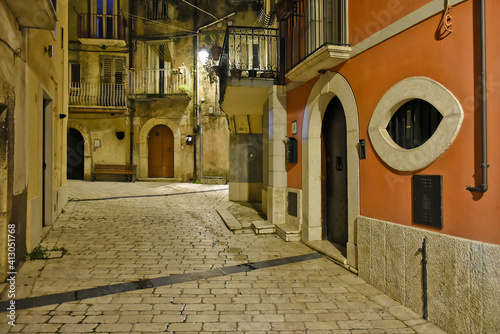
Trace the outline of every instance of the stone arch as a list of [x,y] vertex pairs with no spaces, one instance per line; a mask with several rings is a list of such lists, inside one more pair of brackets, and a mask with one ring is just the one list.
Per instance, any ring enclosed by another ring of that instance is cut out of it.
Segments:
[[357,247],[356,224],[357,218],[360,214],[359,155],[358,151],[359,139],[359,125],[357,104],[352,90],[348,82],[340,73],[328,72],[319,78],[310,93],[304,114],[302,143],[302,153],[303,205],[303,218],[302,239],[306,241],[322,240],[321,199],[321,137],[323,117],[330,101],[337,96],[342,104],[345,113],[347,130],[348,190],[347,196],[349,205],[348,212],[348,227],[347,264],[357,268]]
[[152,128],[157,125],[164,125],[168,127],[172,130],[174,137],[174,178],[180,178],[181,170],[181,133],[176,121],[168,119],[149,119],[141,128],[139,138],[139,153],[138,176],[140,178],[148,178],[148,162],[149,158],[148,145],[148,136]]
[[74,128],[80,132],[84,139],[84,180],[90,181],[92,172],[92,146],[91,137],[89,132],[85,126],[79,122],[71,119],[69,119],[67,128]]

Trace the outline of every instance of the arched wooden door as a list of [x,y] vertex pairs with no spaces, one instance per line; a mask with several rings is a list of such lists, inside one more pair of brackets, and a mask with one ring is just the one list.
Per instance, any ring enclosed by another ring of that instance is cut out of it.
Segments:
[[149,157],[148,160],[148,174],[150,178],[174,178],[174,138],[172,130],[168,127],[164,125],[157,125],[152,128],[148,136]]
[[339,99],[335,96],[329,104],[326,111],[323,119],[322,134],[322,214],[323,238],[328,240],[335,244],[346,247],[348,240],[348,211],[347,188],[347,139],[346,120],[343,107]]

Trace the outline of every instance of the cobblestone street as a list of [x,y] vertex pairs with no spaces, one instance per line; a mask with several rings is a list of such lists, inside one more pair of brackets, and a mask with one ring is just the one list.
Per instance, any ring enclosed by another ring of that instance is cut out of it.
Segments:
[[[16,326],[11,326],[4,307],[1,311],[0,333],[281,333],[444,333],[435,326],[327,258],[318,256],[281,265],[250,269],[232,273],[224,272],[224,268],[245,264],[316,253],[301,242],[285,242],[275,235],[254,235],[252,230],[229,232],[215,209],[229,207],[227,186],[147,182],[125,183],[69,181],[70,202],[42,243],[51,250],[54,246],[67,249],[68,253],[60,257],[25,262],[17,276],[16,299],[57,294],[131,282],[140,282],[177,275],[181,278],[186,275],[220,269],[220,274],[205,278],[180,280],[176,283],[150,287],[145,284],[134,291],[115,292],[92,298],[77,298],[69,302],[57,301],[58,295],[50,305],[16,310]],[[4,292],[2,301],[9,300]]]

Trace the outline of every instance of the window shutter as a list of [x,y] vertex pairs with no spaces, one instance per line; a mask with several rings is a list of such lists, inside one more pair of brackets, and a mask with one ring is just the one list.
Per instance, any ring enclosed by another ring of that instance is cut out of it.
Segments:
[[101,60],[101,83],[116,84],[123,84],[124,80],[124,74],[125,58],[121,57],[103,57]]
[[117,84],[123,84],[123,76],[124,62],[124,58],[114,58],[114,83]]
[[113,69],[112,62],[113,64],[113,58],[109,57],[103,57],[101,61],[101,83],[112,83]]

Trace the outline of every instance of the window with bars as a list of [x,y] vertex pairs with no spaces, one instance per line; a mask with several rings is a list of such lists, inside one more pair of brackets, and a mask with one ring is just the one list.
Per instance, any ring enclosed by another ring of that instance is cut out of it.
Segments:
[[167,20],[168,18],[168,1],[166,0],[146,0],[146,16],[148,19],[155,20]]
[[108,84],[124,84],[124,79],[125,59],[126,58],[122,57],[105,56],[101,58],[101,83]]
[[387,130],[390,136],[396,144],[405,149],[412,149],[420,146],[430,139],[438,127],[443,117],[441,113],[431,104],[421,99],[413,99],[399,108],[388,123]]

